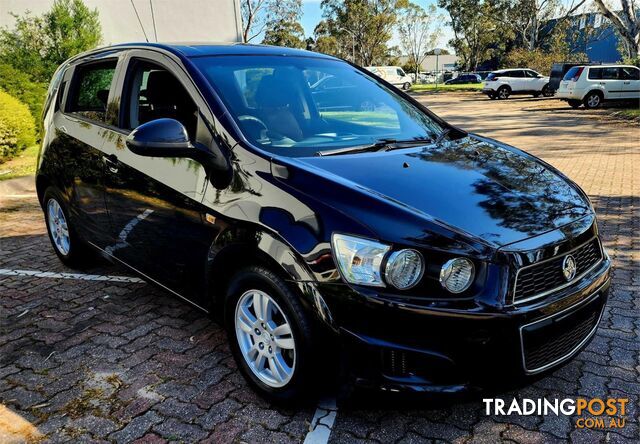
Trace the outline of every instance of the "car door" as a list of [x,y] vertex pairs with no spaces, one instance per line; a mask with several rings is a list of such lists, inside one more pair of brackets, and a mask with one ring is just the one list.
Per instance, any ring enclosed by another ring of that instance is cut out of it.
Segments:
[[511,70],[510,74],[512,78],[512,82],[510,82],[512,85],[512,91],[516,92],[520,92],[528,90],[527,85],[527,81],[523,70]]
[[622,98],[622,91],[623,83],[620,77],[620,67],[603,67],[601,68],[592,68],[590,71],[595,74],[599,78],[595,79],[603,92],[605,100],[618,99]]
[[636,99],[640,98],[640,69],[633,67],[621,67],[621,71],[622,89],[621,98],[628,99]]
[[209,248],[218,230],[215,216],[206,212],[200,203],[208,184],[207,173],[201,165],[191,159],[142,157],[131,152],[126,145],[126,136],[139,125],[161,118],[171,118],[179,121],[185,126],[192,142],[210,146],[213,139],[202,112],[209,112],[204,103],[193,86],[185,82],[184,75],[168,57],[140,50],[129,52],[118,87],[119,113],[106,138],[104,150],[109,156],[109,168],[106,174],[106,204],[110,217],[114,242],[106,248],[106,252],[181,296],[201,304],[199,297],[204,294],[206,260]]
[[526,90],[531,91],[541,91],[544,86],[547,80],[541,76],[537,72],[530,70],[525,70]]
[[60,89],[61,98],[60,110],[53,116],[56,134],[51,143],[56,149],[50,151],[56,153],[55,161],[59,166],[60,177],[57,178],[69,200],[69,210],[81,237],[101,247],[110,242],[110,226],[104,198],[105,186],[105,167],[103,161],[107,109],[116,79],[117,54],[111,53],[72,66],[65,72]]

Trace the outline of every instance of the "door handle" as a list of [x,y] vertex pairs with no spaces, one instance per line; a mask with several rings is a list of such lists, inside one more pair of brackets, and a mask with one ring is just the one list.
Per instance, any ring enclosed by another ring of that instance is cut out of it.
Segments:
[[105,165],[106,165],[110,172],[115,173],[119,172],[118,171],[118,159],[116,155],[112,154],[108,155],[106,155],[102,157],[102,159]]

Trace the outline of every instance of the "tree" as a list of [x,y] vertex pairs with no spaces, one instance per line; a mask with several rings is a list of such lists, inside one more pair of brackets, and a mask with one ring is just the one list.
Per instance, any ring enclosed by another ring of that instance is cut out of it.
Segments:
[[266,24],[266,17],[265,10],[269,2],[268,0],[241,0],[242,32],[243,42],[248,43],[259,35],[264,31]]
[[433,4],[426,10],[414,3],[409,3],[402,11],[398,26],[398,32],[401,49],[408,59],[407,65],[413,68],[417,79],[422,63],[427,55],[427,50],[434,47],[440,35],[440,28],[432,25],[440,23],[444,20],[443,15],[436,15],[436,8]]
[[17,69],[29,74],[34,80],[42,82],[48,81],[55,70],[62,62],[79,53],[93,48],[101,43],[101,28],[97,9],[91,10],[80,0],[55,0],[50,10],[41,16],[33,16],[27,12],[24,16],[14,15],[16,22],[14,30],[2,29],[0,33],[0,61],[11,65]]
[[513,31],[516,45],[521,45],[530,51],[540,47],[555,31],[559,27],[581,7],[585,4],[587,0],[572,0],[568,2],[561,0],[492,0],[497,19]]
[[627,51],[627,55],[629,59],[637,59],[640,53],[640,16],[636,8],[636,0],[619,0],[620,6],[620,10],[614,10],[614,8],[602,0],[593,0],[600,12],[610,21],[620,35],[625,44]]
[[512,32],[497,18],[498,14],[495,4],[487,0],[438,0],[438,6],[449,12],[450,24],[455,37],[449,42],[460,59],[460,66],[465,70],[475,70],[480,63],[498,54],[503,53],[507,44],[512,40]]
[[304,30],[300,22],[302,14],[302,0],[279,0],[281,1],[272,2],[267,9],[267,18],[265,35],[262,44],[299,48],[305,48],[306,44],[304,37]]
[[325,36],[333,39],[324,39],[327,46],[335,44],[334,55],[349,59],[364,66],[368,66],[386,62],[389,55],[387,44],[392,35],[392,30],[397,20],[400,8],[407,6],[408,0],[322,0],[321,6],[323,10],[324,21],[322,30]]

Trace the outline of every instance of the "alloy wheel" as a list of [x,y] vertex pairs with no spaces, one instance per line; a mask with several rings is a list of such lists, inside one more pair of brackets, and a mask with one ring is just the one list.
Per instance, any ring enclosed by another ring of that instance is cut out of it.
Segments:
[[256,377],[269,387],[277,388],[285,386],[292,378],[295,370],[296,360],[296,354],[295,343],[290,323],[283,311],[271,296],[260,290],[248,290],[239,298],[235,312],[235,330],[240,350],[248,366]]
[[509,96],[509,92],[507,88],[502,88],[498,91],[498,95],[500,99],[507,99]]
[[587,99],[587,105],[591,108],[595,108],[599,106],[600,102],[600,96],[597,94],[591,94]]
[[70,251],[70,239],[68,225],[65,216],[59,203],[54,198],[50,198],[47,204],[48,220],[49,229],[54,242],[53,241],[55,247],[62,255],[67,256]]

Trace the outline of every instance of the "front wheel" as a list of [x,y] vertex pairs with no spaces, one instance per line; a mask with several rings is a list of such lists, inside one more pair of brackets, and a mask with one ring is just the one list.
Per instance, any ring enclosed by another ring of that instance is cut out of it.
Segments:
[[45,190],[43,202],[47,231],[55,253],[65,265],[75,268],[88,265],[95,259],[95,255],[83,241],[79,237],[76,232],[75,228],[72,224],[63,198],[56,188],[50,187]]
[[551,89],[548,84],[544,86],[542,90],[542,95],[545,97],[551,97],[554,95],[554,91],[552,90]]
[[284,280],[270,270],[260,266],[251,266],[237,273],[232,279],[228,288],[225,306],[225,322],[231,349],[237,364],[243,375],[252,386],[263,396],[273,401],[286,402],[301,400],[309,391],[313,367],[311,358],[315,353],[310,323],[300,303],[298,295],[290,289]]

